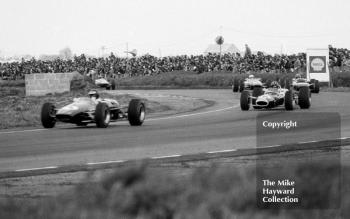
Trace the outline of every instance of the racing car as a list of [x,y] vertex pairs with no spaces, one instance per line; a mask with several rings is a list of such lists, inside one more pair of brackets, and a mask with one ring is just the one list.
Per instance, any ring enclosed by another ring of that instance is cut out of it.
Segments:
[[254,75],[249,75],[248,78],[247,78],[243,80],[239,80],[238,78],[234,78],[233,84],[232,87],[233,92],[238,92],[238,91],[242,92],[244,90],[254,90],[252,89],[256,86],[263,86],[263,84],[260,78],[255,78]]
[[96,86],[106,88],[108,90],[115,90],[116,86],[115,80],[111,80],[110,82],[105,78],[99,78],[95,80],[95,84]]
[[123,109],[116,100],[110,99],[100,99],[97,91],[94,90],[89,92],[89,97],[74,98],[73,102],[61,108],[57,109],[53,103],[47,102],[43,104],[41,111],[41,121],[44,128],[53,128],[57,121],[76,124],[78,126],[86,126],[90,123],[95,123],[97,127],[102,128],[108,127],[109,123],[120,119],[127,118],[131,126],[141,126],[145,119],[145,103],[139,99],[133,99],[130,101],[127,109]]
[[306,78],[302,78],[299,73],[292,80],[291,82],[287,81],[286,82],[286,88],[289,88],[290,85],[294,90],[298,91],[301,87],[307,86],[310,88],[310,92],[313,93],[319,93],[320,88],[319,83],[319,81],[315,79],[307,80]]
[[274,108],[280,106],[284,106],[286,110],[292,110],[296,107],[294,106],[298,104],[301,109],[308,109],[311,105],[311,94],[308,86],[301,87],[297,92],[292,89],[281,88],[278,82],[274,81],[269,88],[264,88],[259,86],[255,86],[252,93],[246,90],[242,91],[240,99],[240,105],[242,110],[245,111],[249,110],[251,104],[254,109],[267,109]]

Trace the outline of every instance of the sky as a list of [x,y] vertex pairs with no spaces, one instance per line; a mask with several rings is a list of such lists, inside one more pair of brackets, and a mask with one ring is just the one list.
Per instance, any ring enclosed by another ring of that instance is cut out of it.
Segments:
[[252,51],[263,51],[271,54],[278,53],[294,53],[303,52],[308,48],[321,48],[326,47],[330,44],[335,47],[350,48],[350,0],[344,0],[214,0],[107,0],[0,0],[0,56],[31,54],[35,56],[42,54],[57,54],[59,50],[68,47],[76,54],[84,53],[94,55],[106,54],[112,52],[120,56],[124,56],[127,49],[136,49],[139,55],[148,53],[153,55],[160,56],[187,54],[202,54],[209,44],[213,44],[216,36],[222,35],[226,43],[234,43],[240,50],[244,50],[244,45],[248,44]]

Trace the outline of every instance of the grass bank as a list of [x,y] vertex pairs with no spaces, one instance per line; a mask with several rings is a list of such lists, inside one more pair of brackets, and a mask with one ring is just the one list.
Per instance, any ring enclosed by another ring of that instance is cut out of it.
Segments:
[[177,71],[172,72],[162,73],[157,75],[145,76],[138,76],[129,78],[125,78],[119,79],[117,83],[121,87],[128,87],[126,88],[135,87],[140,87],[145,88],[149,87],[166,88],[210,88],[219,87],[217,88],[227,87],[231,85],[232,76],[232,72],[208,72],[200,74],[193,72]]
[[[283,178],[288,173],[299,184],[295,187],[304,206],[317,206],[317,209],[285,209],[280,206],[272,210],[263,210],[257,206],[256,183],[257,170],[255,165],[245,166],[244,168],[235,166],[199,168],[185,175],[171,175],[162,173],[143,164],[119,169],[108,175],[103,176],[100,180],[93,180],[90,175],[71,191],[52,198],[45,198],[23,203],[10,198],[4,199],[0,204],[0,218],[133,218],[205,218],[302,218],[348,218],[350,211],[346,206],[350,205],[349,187],[350,177],[347,173],[343,176],[342,187],[338,187],[340,178],[336,163],[326,163],[322,162],[308,165],[285,165],[281,167],[263,168],[259,174],[263,174],[270,170],[271,178]],[[336,208],[332,210],[323,210],[326,205],[341,201],[344,208]],[[349,171],[350,167],[343,168],[344,173]]]
[[[247,76],[245,74],[241,74],[241,75],[230,72],[209,72],[198,74],[194,72],[176,71],[174,72],[163,73],[158,75],[144,76],[138,76],[130,78],[124,78],[118,79],[118,84],[119,88],[132,89],[132,88],[137,89],[141,88],[144,89],[150,89],[154,88],[163,89],[186,88],[229,88],[232,84],[234,78],[242,78]],[[334,88],[335,87],[350,87],[350,72],[332,72],[331,75]],[[254,76],[261,78],[264,81],[284,80],[293,78],[295,74],[291,73],[287,74],[267,73],[258,73]]]

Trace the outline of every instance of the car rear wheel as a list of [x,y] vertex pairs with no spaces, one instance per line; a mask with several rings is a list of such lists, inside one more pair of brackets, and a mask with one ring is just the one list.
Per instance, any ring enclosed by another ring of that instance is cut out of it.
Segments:
[[128,116],[129,124],[132,126],[141,126],[143,123],[145,119],[145,115],[146,113],[145,104],[139,99],[132,99],[129,104],[128,111]]
[[315,93],[319,93],[320,88],[319,81],[318,80],[314,80],[314,89],[312,90],[314,94]]
[[112,79],[111,82],[111,89],[114,90],[116,89],[116,83],[115,79]]
[[294,103],[293,92],[292,90],[288,90],[285,94],[284,100],[285,108],[286,110],[290,111],[294,109]]
[[241,94],[240,101],[240,105],[242,110],[245,111],[249,110],[250,106],[250,95],[249,91],[243,91]]
[[233,92],[238,92],[239,88],[239,79],[238,78],[234,78],[233,83]]
[[51,103],[44,103],[41,110],[41,121],[44,128],[52,128],[54,127],[56,122],[55,113],[55,106]]
[[298,98],[298,102],[301,109],[306,109],[310,108],[311,102],[311,95],[310,91],[308,87],[301,87],[299,90]]
[[109,108],[107,104],[102,102],[101,102],[97,104],[95,112],[95,118],[96,126],[100,128],[104,128],[108,127],[110,120],[111,117]]
[[244,84],[244,79],[242,79],[239,84],[239,90],[240,92],[244,91],[244,87],[245,89]]

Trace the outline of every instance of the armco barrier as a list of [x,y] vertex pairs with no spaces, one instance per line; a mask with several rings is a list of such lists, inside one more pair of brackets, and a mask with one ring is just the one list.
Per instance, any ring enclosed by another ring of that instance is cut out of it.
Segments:
[[72,78],[73,80],[74,75],[78,74],[80,73],[74,72],[70,73],[46,73],[26,74],[25,76],[25,80],[26,96],[38,96],[45,95],[49,93],[60,93],[68,91],[70,91],[70,85]]

